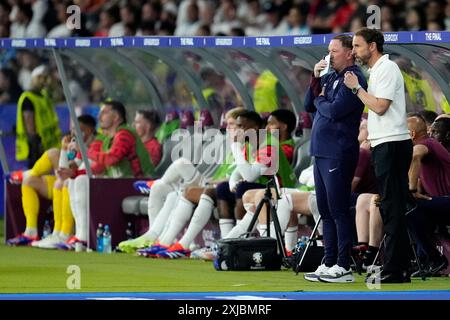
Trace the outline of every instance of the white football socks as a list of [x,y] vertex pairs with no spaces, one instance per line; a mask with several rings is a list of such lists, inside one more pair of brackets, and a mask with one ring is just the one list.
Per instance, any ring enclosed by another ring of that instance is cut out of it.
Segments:
[[222,237],[226,239],[231,238],[237,238],[241,236],[246,233],[249,227],[254,216],[254,212],[247,211],[243,218],[238,222],[236,224],[228,234],[224,237]]
[[202,194],[198,205],[194,212],[187,230],[183,236],[179,241],[179,242],[184,248],[188,248],[190,244],[194,241],[195,238],[203,229],[210,219],[214,208],[214,202],[212,198],[205,194]]
[[170,192],[174,191],[172,185],[164,183],[160,178],[152,185],[149,196],[148,203],[148,213],[149,225],[151,226],[154,222],[156,218],[161,210],[166,200],[167,196]]
[[170,216],[177,203],[178,197],[178,193],[175,191],[171,191],[167,196],[163,206],[151,225],[149,226],[149,230],[142,236],[147,240],[154,241],[162,235],[165,226],[170,219]]
[[298,226],[291,226],[286,229],[285,236],[285,246],[288,251],[292,251],[295,247],[298,239]]
[[234,219],[230,219],[220,218],[219,221],[219,225],[221,234],[221,238],[224,238],[232,229],[234,227],[235,221]]
[[75,229],[76,231],[75,236],[79,239],[83,241],[88,241],[88,197],[87,199],[89,184],[89,179],[87,175],[80,175],[74,179],[69,180],[68,189],[69,187],[70,203],[75,222]]
[[173,211],[172,216],[169,222],[169,225],[167,230],[160,239],[160,245],[170,246],[172,244],[176,237],[182,230],[191,217],[194,209],[194,204],[192,203],[182,196],[180,196],[177,205]]

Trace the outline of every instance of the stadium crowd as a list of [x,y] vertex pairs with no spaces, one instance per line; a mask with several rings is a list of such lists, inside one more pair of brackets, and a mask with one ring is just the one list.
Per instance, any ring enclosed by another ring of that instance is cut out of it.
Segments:
[[[450,29],[450,2],[443,0],[416,0],[412,1],[390,0],[381,1],[377,0],[248,0],[244,1],[224,0],[178,0],[115,0],[111,1],[99,0],[11,0],[0,3],[0,37],[18,38],[23,37],[113,36],[158,35],[193,36],[226,35],[240,36],[271,35],[295,35],[353,31],[365,25],[369,15],[366,11],[368,6],[377,5],[381,10],[381,31],[415,31],[420,30],[441,31]],[[82,14],[82,25],[80,29],[69,30],[65,25],[72,12],[65,9],[72,5],[78,5]]]

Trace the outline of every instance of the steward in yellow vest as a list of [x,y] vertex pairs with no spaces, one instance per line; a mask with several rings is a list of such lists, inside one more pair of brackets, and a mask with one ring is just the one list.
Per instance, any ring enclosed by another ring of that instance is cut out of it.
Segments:
[[253,96],[255,111],[260,114],[263,113],[269,113],[276,110],[285,103],[286,94],[275,75],[269,70],[264,70],[258,77],[254,85],[254,89]]
[[23,161],[28,159],[31,168],[38,158],[42,155],[44,151],[54,147],[59,148],[62,137],[58,122],[58,118],[52,101],[46,88],[46,84],[48,79],[48,71],[45,66],[41,65],[33,70],[32,75],[32,90],[23,92],[19,99],[18,104],[16,126],[16,160]]

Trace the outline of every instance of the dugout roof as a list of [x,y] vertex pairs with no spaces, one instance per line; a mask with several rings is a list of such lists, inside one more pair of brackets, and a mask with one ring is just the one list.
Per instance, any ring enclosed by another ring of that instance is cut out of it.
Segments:
[[[211,109],[202,92],[206,84],[201,72],[207,67],[214,69],[222,76],[230,90],[228,106],[240,104],[250,109],[254,108],[253,93],[256,77],[269,70],[277,79],[280,87],[287,97],[283,103],[298,114],[304,110],[303,101],[314,64],[327,54],[327,47],[334,34],[324,35],[265,37],[133,37],[111,38],[19,39],[0,39],[0,58],[15,50],[37,52],[48,57],[49,62],[55,63],[60,77],[71,119],[75,118],[75,98],[69,88],[72,77],[81,70],[95,78],[107,96],[124,102],[130,115],[140,108],[155,108],[163,115],[168,108],[192,105],[193,98],[200,108]],[[450,89],[450,32],[399,32],[385,34],[385,50],[399,65],[405,77],[409,77],[409,112],[421,108],[433,109],[439,113],[449,113]],[[413,87],[426,86],[433,96],[434,104],[430,106],[423,105],[423,92],[420,88],[414,91]],[[0,154],[5,173],[5,156],[0,147]]]

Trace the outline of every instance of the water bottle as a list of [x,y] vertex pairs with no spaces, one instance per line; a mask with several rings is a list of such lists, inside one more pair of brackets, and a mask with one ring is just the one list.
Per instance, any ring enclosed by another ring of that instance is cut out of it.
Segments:
[[103,226],[100,222],[98,225],[98,227],[96,232],[97,248],[97,252],[103,252],[103,235],[104,229],[103,231]]
[[134,238],[134,234],[132,224],[133,223],[129,222],[128,223],[126,231],[126,239],[129,240]]
[[105,225],[103,235],[103,252],[109,254],[112,252],[111,241],[111,235],[109,227],[109,225]]
[[43,239],[49,236],[52,232],[52,230],[50,224],[48,220],[45,220],[44,226],[43,228],[43,232],[42,239]]

